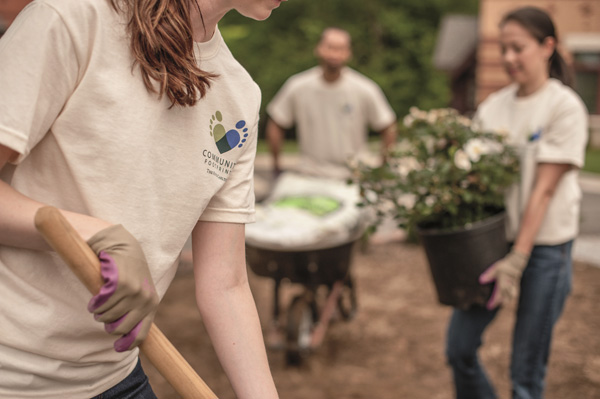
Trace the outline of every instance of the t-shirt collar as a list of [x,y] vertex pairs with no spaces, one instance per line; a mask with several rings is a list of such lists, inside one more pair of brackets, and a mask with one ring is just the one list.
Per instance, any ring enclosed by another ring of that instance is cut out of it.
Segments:
[[319,75],[321,81],[325,87],[334,88],[340,86],[345,79],[345,75],[349,72],[347,72],[349,68],[348,66],[343,66],[341,70],[340,77],[339,79],[333,82],[328,82],[324,80],[323,75],[323,67],[320,65],[318,65],[314,67],[318,71]]
[[223,39],[217,26],[213,35],[209,41],[205,42],[194,42],[195,51],[197,59],[202,60],[206,60],[216,56],[219,50],[221,43]]
[[515,84],[513,94],[515,103],[521,105],[530,104],[528,103],[534,102],[553,84],[554,78],[549,78],[544,84],[544,85],[534,92],[526,96],[522,97],[517,96],[518,85]]

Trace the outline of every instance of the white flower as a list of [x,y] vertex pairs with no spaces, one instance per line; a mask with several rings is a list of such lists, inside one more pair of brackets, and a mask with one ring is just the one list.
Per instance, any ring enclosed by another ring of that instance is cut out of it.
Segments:
[[439,116],[438,112],[436,112],[433,110],[427,114],[427,115],[426,119],[428,123],[433,124],[438,120]]
[[411,127],[415,120],[415,118],[413,115],[409,114],[403,118],[403,123],[405,127]]
[[488,153],[495,154],[500,153],[504,150],[504,146],[500,143],[496,141],[489,139],[485,139],[484,142],[485,144],[488,148]]
[[398,175],[402,177],[406,177],[411,171],[421,169],[421,165],[415,157],[404,157],[399,159],[398,159],[395,165],[395,170]]
[[466,127],[471,127],[472,123],[472,120],[466,117],[462,116],[458,116],[456,121]]
[[465,151],[469,158],[471,162],[478,162],[482,155],[490,154],[490,149],[489,144],[479,138],[475,138],[468,141],[465,145]]
[[364,196],[369,203],[374,203],[376,202],[378,198],[377,194],[373,191],[371,190],[366,190],[364,194]]
[[435,158],[432,157],[427,160],[426,165],[427,169],[435,169],[437,166],[438,162],[439,161]]
[[446,118],[449,116],[453,115],[455,112],[455,110],[447,108],[437,109],[438,116],[441,118]]
[[454,156],[454,162],[457,168],[462,169],[468,172],[471,168],[471,163],[468,156],[465,152],[465,151],[458,149],[460,150],[457,150]]
[[409,110],[411,117],[412,115],[414,119],[425,120],[427,120],[428,113],[425,111],[423,111],[414,106],[411,106]]
[[436,148],[440,150],[445,148],[447,146],[448,142],[449,141],[445,138],[440,138],[436,143]]
[[447,118],[454,113],[452,109],[445,108],[442,108],[440,109],[434,109],[430,110],[427,114],[427,121],[431,124],[435,124],[438,120]]
[[449,192],[444,192],[441,197],[442,202],[446,204],[452,202],[453,198],[451,193]]
[[425,198],[425,204],[430,207],[431,207],[437,202],[437,198],[434,196],[430,195]]
[[414,153],[415,149],[411,142],[408,140],[401,140],[394,144],[391,151],[397,153]]
[[404,207],[408,210],[409,210],[413,209],[417,199],[416,195],[411,193],[407,193],[402,195],[398,197],[397,202],[398,206]]
[[393,212],[396,208],[395,204],[392,200],[388,199],[383,199],[379,204],[377,208],[383,213],[389,214]]
[[436,142],[434,138],[430,136],[428,136],[423,138],[423,142],[426,148],[429,155],[432,155],[434,152]]

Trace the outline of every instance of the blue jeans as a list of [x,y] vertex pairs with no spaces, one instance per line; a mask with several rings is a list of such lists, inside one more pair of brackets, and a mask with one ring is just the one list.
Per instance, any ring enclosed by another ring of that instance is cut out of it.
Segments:
[[[520,294],[514,331],[511,364],[512,399],[539,399],[543,397],[544,383],[553,327],[560,315],[571,286],[571,252],[573,240],[564,244],[552,246],[535,246],[521,280]],[[457,399],[493,399],[497,396],[478,358],[477,351],[482,343],[482,335],[485,329],[497,314],[498,309],[491,311],[481,307],[473,307],[467,310],[454,309],[448,329],[446,355],[453,372]]]
[[129,376],[128,376],[118,384],[92,399],[157,399],[149,383],[148,377],[147,377],[142,368],[140,361],[139,360],[136,366]]

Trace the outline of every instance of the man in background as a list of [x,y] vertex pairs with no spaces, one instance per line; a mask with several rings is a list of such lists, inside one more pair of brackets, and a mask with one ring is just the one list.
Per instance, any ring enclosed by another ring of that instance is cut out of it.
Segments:
[[280,155],[286,130],[296,126],[300,157],[298,172],[316,176],[345,179],[351,175],[347,163],[352,159],[368,160],[368,134],[370,128],[380,134],[382,143],[381,154],[384,160],[387,148],[396,141],[396,116],[379,86],[369,78],[346,66],[352,54],[350,34],[345,30],[330,27],[324,30],[315,51],[319,65],[289,78],[267,107],[267,112],[270,118],[266,128],[266,135],[273,158],[275,174],[281,172]]

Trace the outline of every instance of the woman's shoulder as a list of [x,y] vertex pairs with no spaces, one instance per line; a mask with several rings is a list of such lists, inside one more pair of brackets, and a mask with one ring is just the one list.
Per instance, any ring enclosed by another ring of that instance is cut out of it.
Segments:
[[29,4],[32,6],[47,7],[52,9],[56,12],[67,22],[77,22],[80,24],[88,23],[91,19],[95,19],[104,15],[112,14],[114,10],[111,5],[111,0],[37,0]]
[[559,80],[551,78],[549,81],[546,94],[550,100],[553,108],[557,110],[564,109],[571,109],[575,111],[582,111],[587,113],[587,109],[583,101],[574,89],[564,84]]

